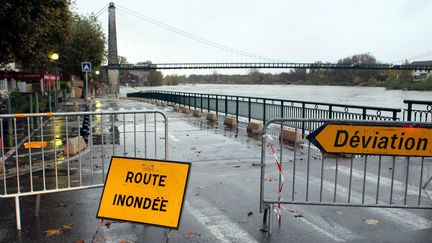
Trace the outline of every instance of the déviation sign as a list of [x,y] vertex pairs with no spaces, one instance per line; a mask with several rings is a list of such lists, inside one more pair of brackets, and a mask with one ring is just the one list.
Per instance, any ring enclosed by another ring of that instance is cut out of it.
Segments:
[[360,125],[340,124],[324,124],[306,137],[322,151],[326,153],[339,153],[362,154],[389,155],[412,156],[420,156],[425,157],[432,156],[432,128],[428,127],[410,126]]
[[99,218],[104,218],[115,219],[148,224],[178,229],[190,168],[190,163],[180,162],[151,160],[134,158],[116,157],[112,157],[97,216]]

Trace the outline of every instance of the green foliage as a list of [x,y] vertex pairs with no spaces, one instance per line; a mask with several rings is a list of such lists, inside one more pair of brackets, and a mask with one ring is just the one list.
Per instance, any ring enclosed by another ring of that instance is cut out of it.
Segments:
[[180,83],[185,83],[186,81],[186,76],[184,75],[168,75],[164,77],[162,81],[162,85],[178,85]]
[[158,86],[162,85],[162,81],[163,77],[162,73],[160,71],[156,71],[152,70],[149,74],[149,78],[150,86]]
[[385,87],[388,89],[393,89],[412,90],[419,90],[421,91],[432,90],[432,77],[431,77],[426,80],[422,81],[417,81],[415,82],[410,80],[404,79],[406,80],[391,79],[387,79]]
[[9,92],[9,98],[11,102],[11,113],[19,113],[28,112],[29,110],[29,102],[28,97],[27,97],[20,92],[18,91],[20,90],[16,89]]
[[[30,108],[30,103],[29,99],[30,96],[20,92],[16,89],[11,91],[10,91],[8,95],[11,102],[11,113],[27,113],[31,111]],[[38,96],[39,102],[39,112],[44,112],[48,111],[48,100],[49,102],[48,96]],[[33,94],[32,99],[32,109],[33,107],[32,112],[37,112],[36,105],[37,107],[36,98]]]
[[78,15],[74,15],[72,18],[72,23],[69,36],[62,47],[60,53],[61,64],[63,68],[64,74],[68,77],[72,75],[83,77],[83,74],[81,68],[81,62],[87,61],[92,63],[92,68],[95,69],[102,63],[104,59],[105,37],[100,22],[93,16],[86,17]]
[[71,92],[71,88],[69,84],[69,82],[64,81],[60,81],[60,90],[65,90],[69,93]]
[[[39,112],[44,112],[48,111],[48,104],[49,100],[47,96],[41,96],[37,97],[39,98]],[[36,111],[36,102],[33,102],[34,107],[33,111]]]
[[71,16],[69,8],[70,0],[52,0],[48,1],[30,0],[3,0],[0,6],[0,66],[16,61],[21,61],[25,66],[36,65],[40,65],[43,61],[47,60],[49,52],[58,50],[68,35],[68,31],[70,24]]

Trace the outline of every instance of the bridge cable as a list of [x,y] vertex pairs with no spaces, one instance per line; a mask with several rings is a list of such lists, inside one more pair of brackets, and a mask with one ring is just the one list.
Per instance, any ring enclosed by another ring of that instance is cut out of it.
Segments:
[[98,11],[99,12],[94,13],[94,17],[97,19],[102,13],[106,13],[104,12],[106,11],[108,6],[110,5],[106,4],[103,8]]
[[429,52],[425,52],[415,56],[408,58],[404,59],[406,60],[400,60],[393,63],[404,63],[406,61],[412,61],[424,58],[432,55],[432,51],[427,51]]
[[158,26],[169,31],[176,33],[185,37],[199,42],[203,44],[217,48],[225,51],[234,53],[243,56],[269,62],[281,62],[283,61],[272,58],[262,56],[247,52],[236,49],[214,42],[197,36],[189,33],[177,28],[161,22],[132,10],[126,8],[122,6],[117,5],[117,8],[125,13],[140,19]]

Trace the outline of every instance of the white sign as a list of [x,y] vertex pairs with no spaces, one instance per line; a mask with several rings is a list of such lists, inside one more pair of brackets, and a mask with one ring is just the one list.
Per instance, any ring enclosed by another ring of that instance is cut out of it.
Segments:
[[91,72],[91,63],[89,62],[82,62],[82,72]]

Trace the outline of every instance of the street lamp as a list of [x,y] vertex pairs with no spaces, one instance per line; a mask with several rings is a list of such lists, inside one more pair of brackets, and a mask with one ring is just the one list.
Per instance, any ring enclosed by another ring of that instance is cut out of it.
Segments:
[[96,70],[95,73],[97,77],[97,81],[99,82],[99,77],[100,71],[98,70]]
[[57,61],[59,58],[59,54],[57,53],[51,53],[49,57],[51,61]]
[[[49,56],[50,60],[50,61],[55,63],[55,77],[54,90],[54,94],[55,102],[54,100],[55,109],[57,109],[57,101],[58,103],[57,96],[57,91],[60,87],[58,86],[60,86],[57,78],[59,74],[58,73],[58,69],[57,62],[59,58],[59,54],[54,52],[51,52]],[[50,84],[49,87],[50,89]]]

